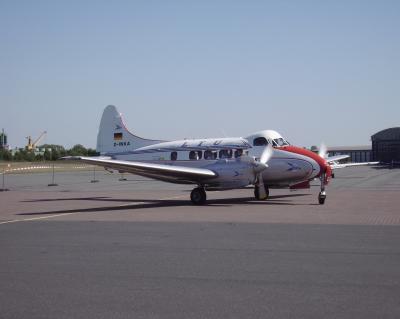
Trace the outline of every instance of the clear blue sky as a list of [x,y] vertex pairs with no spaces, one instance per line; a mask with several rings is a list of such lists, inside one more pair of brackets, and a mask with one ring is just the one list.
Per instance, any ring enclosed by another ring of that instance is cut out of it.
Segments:
[[0,1],[0,128],[5,127],[11,146],[23,146],[27,135],[37,136],[43,129],[48,131],[46,142],[71,146],[78,143],[94,148],[101,113],[106,105],[115,104],[123,114],[128,127],[138,135],[151,138],[174,139],[189,137],[243,136],[262,129],[276,129],[295,145],[308,146],[324,142],[330,146],[368,144],[371,135],[382,129],[400,125],[400,1],[128,1]]

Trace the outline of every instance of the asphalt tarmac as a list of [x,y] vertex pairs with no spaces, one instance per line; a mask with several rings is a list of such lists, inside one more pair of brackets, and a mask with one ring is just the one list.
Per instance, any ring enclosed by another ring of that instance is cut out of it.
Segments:
[[11,191],[0,193],[0,318],[322,318],[400,318],[400,169],[360,167],[338,170],[328,189],[326,205],[317,205],[318,187],[300,191],[272,190],[270,199],[264,202],[252,200],[252,189],[208,193],[209,205],[202,207],[192,206],[189,201],[191,187],[162,183],[126,174],[127,181],[119,181],[120,176],[96,170],[97,183],[91,183],[93,171],[57,172],[55,178],[59,186],[47,187],[52,180],[51,173],[5,175],[6,186]]

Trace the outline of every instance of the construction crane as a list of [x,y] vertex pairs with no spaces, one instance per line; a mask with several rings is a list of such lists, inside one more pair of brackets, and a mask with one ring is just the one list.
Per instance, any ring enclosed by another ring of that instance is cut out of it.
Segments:
[[29,151],[35,150],[37,145],[47,133],[46,131],[43,131],[37,139],[33,142],[31,136],[25,137],[28,139],[28,143],[25,148]]

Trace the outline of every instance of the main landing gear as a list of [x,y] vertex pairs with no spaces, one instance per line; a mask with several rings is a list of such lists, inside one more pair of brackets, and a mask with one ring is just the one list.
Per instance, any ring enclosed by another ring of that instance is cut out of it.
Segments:
[[256,200],[266,200],[269,196],[269,188],[265,187],[266,195],[265,199],[260,197],[259,186],[255,185],[254,192],[254,196]]
[[325,202],[326,197],[325,184],[325,173],[323,174],[321,174],[320,179],[321,183],[321,187],[320,192],[318,196],[318,201],[320,205],[323,205]]
[[204,205],[206,202],[206,193],[204,188],[202,187],[198,187],[194,189],[193,189],[190,196],[191,200],[194,205]]

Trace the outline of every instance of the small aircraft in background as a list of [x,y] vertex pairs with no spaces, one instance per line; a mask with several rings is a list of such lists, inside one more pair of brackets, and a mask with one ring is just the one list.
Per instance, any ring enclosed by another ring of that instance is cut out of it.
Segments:
[[[172,183],[196,185],[190,196],[192,203],[196,205],[206,204],[206,191],[235,189],[254,186],[254,195],[257,200],[263,200],[268,198],[270,188],[284,188],[297,189],[310,187],[310,181],[319,178],[320,182],[320,191],[318,195],[318,202],[324,205],[326,197],[325,187],[332,176],[332,170],[340,159],[348,158],[348,154],[331,157],[326,157],[326,149],[318,154],[306,149],[290,145],[278,132],[270,130],[263,130],[246,137],[225,138],[187,139],[171,141],[144,139],[133,134],[128,130],[115,106],[110,105],[105,108],[102,116],[97,137],[97,150],[101,155],[97,157],[71,156],[62,159],[77,160],[87,163],[101,166],[108,170],[117,170]],[[340,164],[342,168],[346,164]]]

